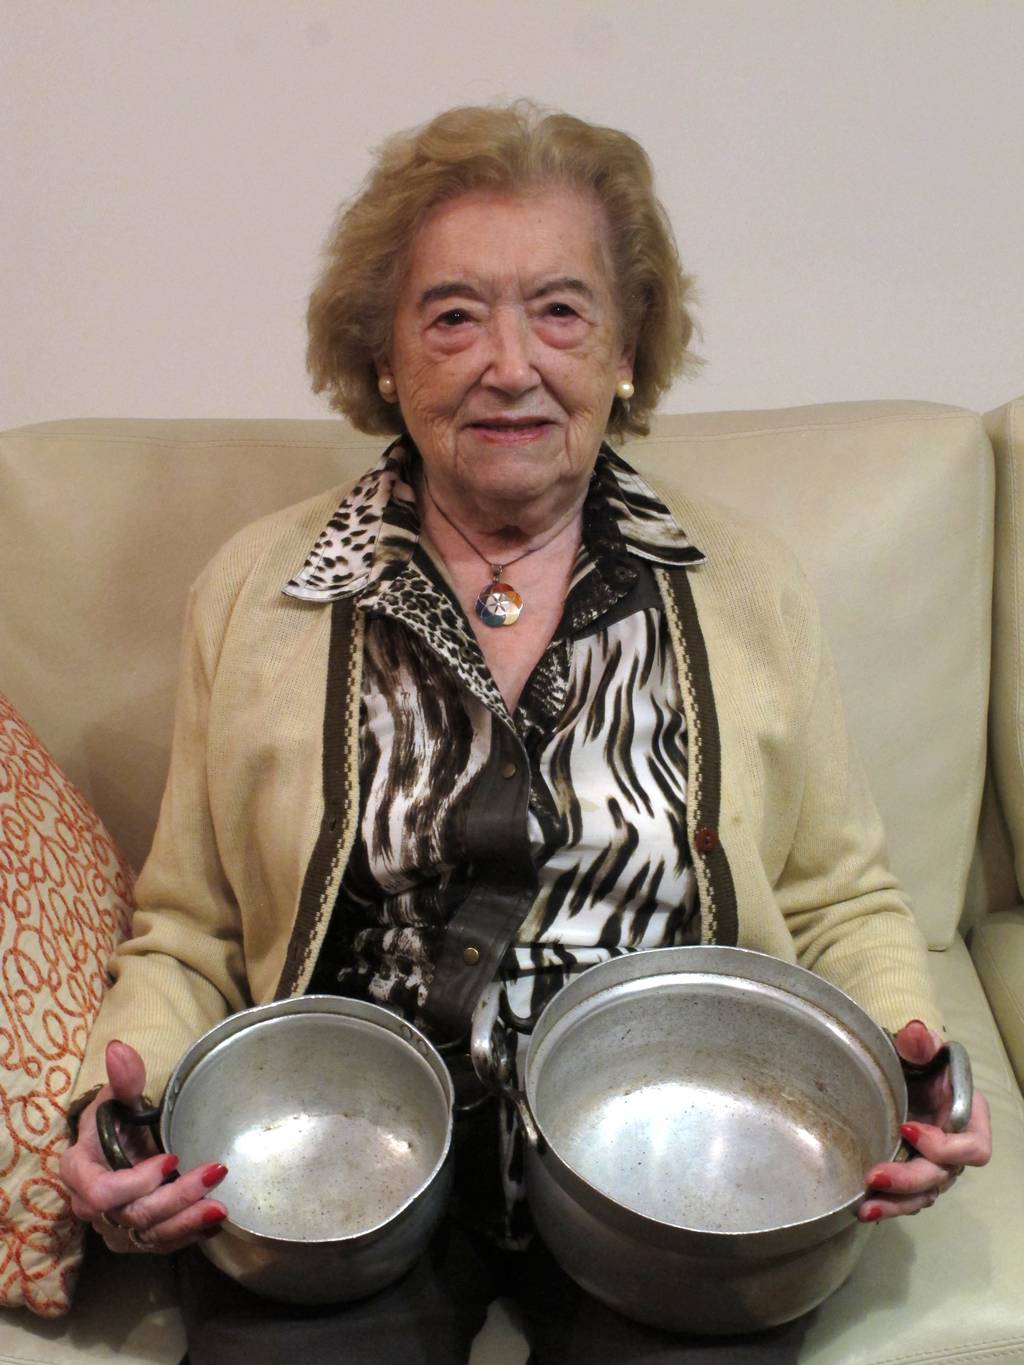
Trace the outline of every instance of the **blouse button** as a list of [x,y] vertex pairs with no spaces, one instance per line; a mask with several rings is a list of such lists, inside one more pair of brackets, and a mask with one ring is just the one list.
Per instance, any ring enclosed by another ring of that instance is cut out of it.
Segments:
[[470,966],[476,965],[480,959],[480,952],[475,946],[467,946],[463,952],[463,959],[466,964]]
[[514,777],[518,771],[517,766],[514,762],[505,762],[501,768],[501,775],[506,779],[510,779]]
[[696,848],[699,852],[707,854],[718,848],[720,841],[718,832],[715,828],[708,826],[703,826],[696,831],[694,840]]

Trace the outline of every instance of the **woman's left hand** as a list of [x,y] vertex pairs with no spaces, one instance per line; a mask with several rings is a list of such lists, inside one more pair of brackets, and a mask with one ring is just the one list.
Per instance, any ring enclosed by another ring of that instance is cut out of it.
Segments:
[[[883,1162],[871,1168],[866,1177],[867,1197],[859,1209],[859,1220],[869,1222],[903,1214],[913,1214],[932,1205],[941,1194],[948,1190],[966,1166],[984,1166],[991,1157],[990,1111],[984,1096],[975,1091],[970,1121],[961,1133],[944,1132],[952,1097],[948,1067],[934,1075],[920,1080],[908,1079],[909,1119],[900,1132],[917,1153],[905,1162]],[[900,1058],[916,1066],[926,1066],[943,1046],[942,1038],[915,1019],[895,1034],[894,1042]]]

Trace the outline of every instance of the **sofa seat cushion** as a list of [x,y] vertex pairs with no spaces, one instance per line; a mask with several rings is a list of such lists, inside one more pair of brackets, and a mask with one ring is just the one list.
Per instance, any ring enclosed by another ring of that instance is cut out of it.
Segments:
[[78,1073],[88,1033],[106,987],[105,966],[111,950],[126,928],[132,907],[132,872],[93,812],[9,702],[0,695],[0,1227],[0,1306],[25,1305],[40,1315],[53,1316],[67,1311],[80,1258],[82,1227],[72,1215],[57,1165],[68,1140],[67,1105]]
[[168,1259],[157,1256],[113,1256],[98,1239],[90,1235],[72,1312],[58,1321],[47,1321],[22,1310],[0,1314],[0,1365],[77,1365],[93,1361],[117,1361],[121,1365],[178,1365],[185,1351],[185,1333],[174,1302],[173,1267]]
[[1022,1311],[1021,1270],[1024,1260],[1024,1104],[963,940],[956,940],[949,950],[930,955],[950,1036],[964,1043],[971,1057],[976,1087],[985,1094],[992,1108],[994,1156],[987,1168],[967,1171],[950,1191],[921,1216],[885,1221],[874,1230],[875,1245],[869,1245],[847,1283],[811,1315],[799,1365],[923,1365],[935,1362],[1024,1361],[1024,1315]]

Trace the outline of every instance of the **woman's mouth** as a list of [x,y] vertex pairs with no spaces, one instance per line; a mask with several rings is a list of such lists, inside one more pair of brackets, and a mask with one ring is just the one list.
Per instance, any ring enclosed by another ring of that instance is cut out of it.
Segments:
[[527,443],[537,439],[544,434],[551,424],[548,420],[540,418],[529,418],[525,419],[481,421],[470,424],[470,429],[476,433],[482,440],[493,443],[510,444]]

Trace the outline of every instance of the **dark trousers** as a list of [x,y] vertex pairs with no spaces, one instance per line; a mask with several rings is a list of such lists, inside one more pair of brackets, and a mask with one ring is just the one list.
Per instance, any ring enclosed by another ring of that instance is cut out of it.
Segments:
[[364,1301],[327,1310],[297,1308],[254,1297],[220,1274],[196,1251],[180,1257],[181,1302],[188,1334],[190,1365],[277,1365],[294,1360],[302,1365],[467,1365],[472,1341],[483,1324],[490,1301],[501,1295],[517,1302],[536,1365],[770,1365],[789,1365],[797,1360],[806,1320],[748,1337],[697,1338],[672,1335],[631,1322],[583,1293],[561,1270],[537,1240],[527,1252],[502,1252],[450,1222],[415,1268],[397,1284]]
[[423,1257],[400,1282],[359,1303],[312,1309],[276,1303],[250,1294],[216,1270],[196,1249],[178,1257],[180,1301],[189,1341],[189,1365],[374,1365],[466,1365],[472,1344],[495,1297],[509,1298],[517,1304],[535,1365],[769,1365],[789,1365],[797,1359],[807,1320],[748,1337],[698,1338],[670,1334],[632,1322],[587,1295],[560,1268],[537,1238],[526,1251],[504,1252],[473,1227],[473,1214],[500,1197],[494,1115],[485,1113],[461,1124],[456,1134],[454,1211]]

